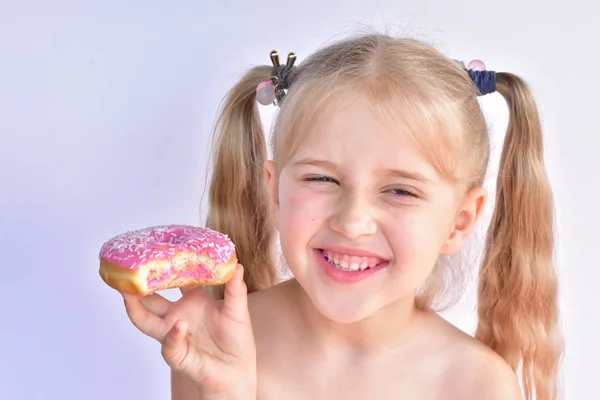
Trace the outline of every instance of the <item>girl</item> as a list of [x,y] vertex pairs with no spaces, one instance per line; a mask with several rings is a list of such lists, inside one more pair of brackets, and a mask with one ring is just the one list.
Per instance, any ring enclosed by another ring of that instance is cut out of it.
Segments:
[[[553,263],[553,199],[543,162],[542,134],[537,108],[524,81],[512,74],[468,70],[421,42],[370,34],[324,47],[294,68],[292,55],[287,64],[252,68],[229,93],[218,123],[208,226],[228,234],[236,244],[240,264],[236,278],[210,295],[201,289],[187,290],[179,301],[171,302],[156,294],[142,298],[125,296],[126,311],[136,327],[161,343],[163,356],[172,369],[172,399],[478,399],[557,399],[557,371],[562,350],[558,324],[557,280]],[[482,186],[489,159],[489,138],[477,96],[496,90],[507,100],[510,116],[497,183],[496,205],[487,237],[479,278],[478,324],[474,339],[436,315],[437,306],[457,267],[443,261],[464,247],[488,199]],[[256,105],[274,100],[280,107],[273,131],[273,160],[267,160],[266,143]],[[294,278],[279,283],[276,259],[277,233],[285,261]]]

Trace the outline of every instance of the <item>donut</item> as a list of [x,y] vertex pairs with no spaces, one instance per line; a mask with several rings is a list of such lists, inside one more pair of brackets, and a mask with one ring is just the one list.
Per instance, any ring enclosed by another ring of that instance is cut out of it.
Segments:
[[217,285],[226,283],[234,276],[237,265],[237,257],[234,244],[225,234],[206,228],[173,224],[154,226],[123,233],[111,238],[102,245],[99,253],[100,267],[99,272],[102,279],[106,284],[119,292],[145,296],[160,290],[196,285]]

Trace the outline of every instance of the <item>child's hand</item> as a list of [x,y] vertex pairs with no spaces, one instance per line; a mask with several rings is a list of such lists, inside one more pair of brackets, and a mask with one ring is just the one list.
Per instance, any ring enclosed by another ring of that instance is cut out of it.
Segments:
[[226,284],[224,301],[214,300],[202,287],[184,291],[183,297],[176,302],[172,302],[156,294],[143,297],[124,295],[126,311],[133,324],[145,334],[159,341],[162,345],[162,355],[171,368],[189,377],[196,385],[205,398],[254,398],[256,393],[256,356],[255,345],[247,303],[247,291],[243,278],[243,268],[239,264],[235,277]]

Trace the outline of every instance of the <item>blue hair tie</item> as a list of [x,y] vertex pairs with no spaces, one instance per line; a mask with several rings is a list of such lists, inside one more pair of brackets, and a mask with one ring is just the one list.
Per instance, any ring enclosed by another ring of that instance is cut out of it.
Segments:
[[478,96],[483,96],[492,93],[496,92],[496,75],[495,71],[481,70],[473,70],[469,69],[468,72],[472,80],[475,84],[478,90]]

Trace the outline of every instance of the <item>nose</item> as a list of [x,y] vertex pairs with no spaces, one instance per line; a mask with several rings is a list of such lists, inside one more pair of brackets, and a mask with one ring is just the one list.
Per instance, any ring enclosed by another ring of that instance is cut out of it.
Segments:
[[376,234],[377,229],[377,225],[371,214],[372,210],[368,202],[358,196],[348,196],[340,200],[339,208],[330,220],[330,225],[331,229],[345,236],[350,239],[355,239],[363,236]]

